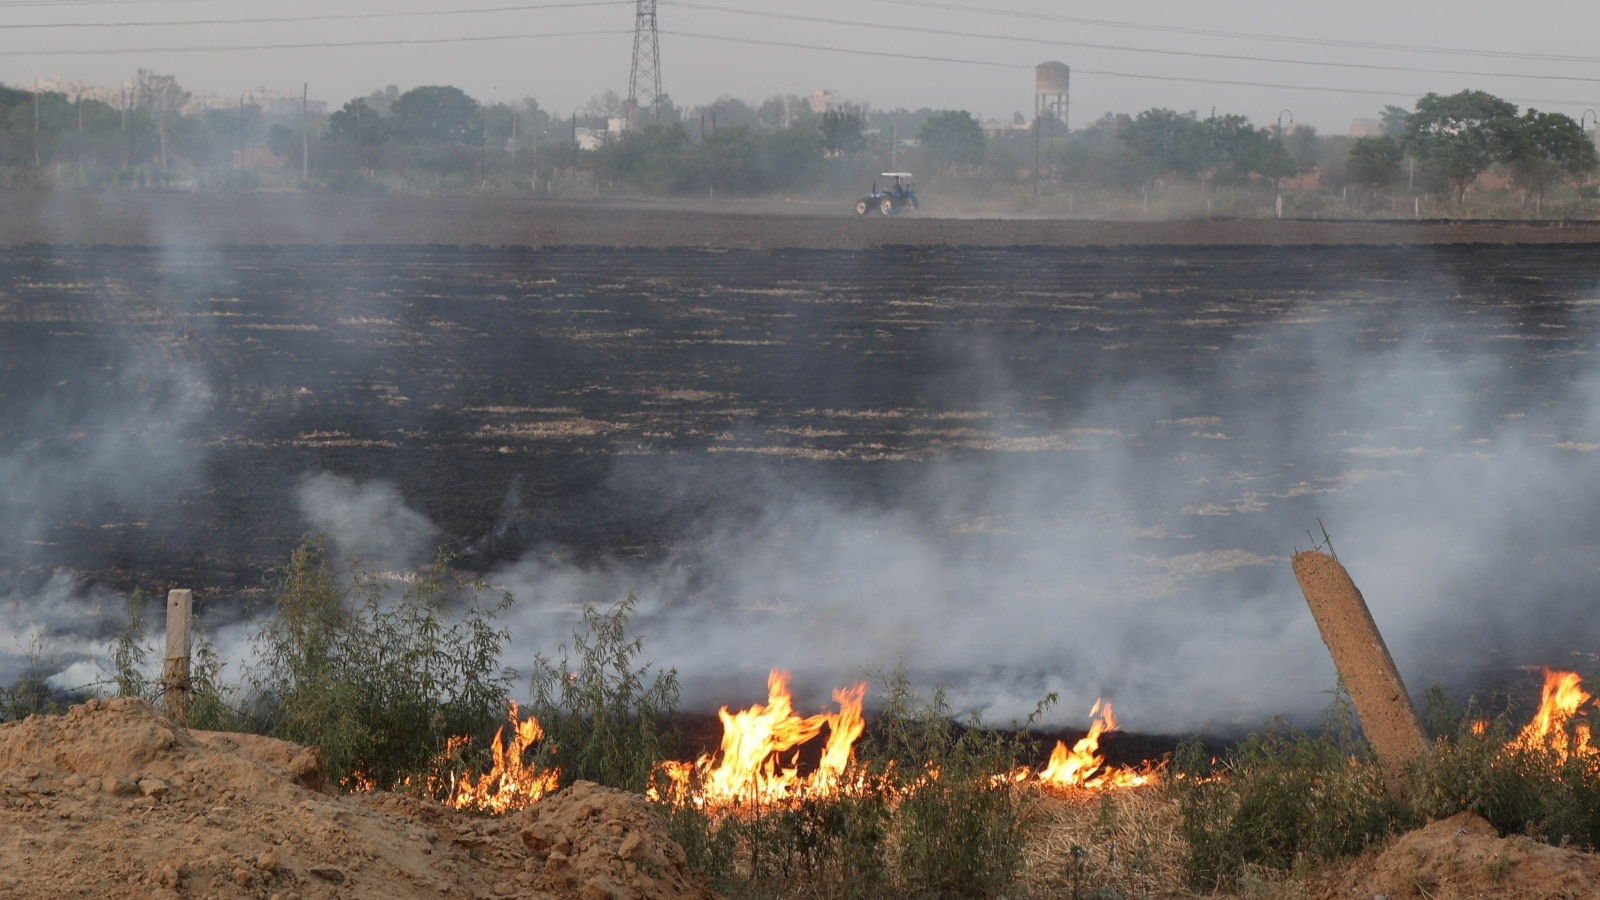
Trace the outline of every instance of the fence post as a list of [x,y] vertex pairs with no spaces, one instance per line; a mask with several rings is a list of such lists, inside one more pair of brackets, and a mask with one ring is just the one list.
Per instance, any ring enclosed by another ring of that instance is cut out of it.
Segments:
[[169,591],[166,609],[166,644],[163,677],[163,693],[165,712],[180,726],[187,727],[192,691],[190,676],[192,590],[177,589]]

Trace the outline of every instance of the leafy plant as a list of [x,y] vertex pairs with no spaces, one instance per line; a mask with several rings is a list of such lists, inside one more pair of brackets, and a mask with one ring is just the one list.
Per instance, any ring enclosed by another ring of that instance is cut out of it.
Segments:
[[1519,728],[1513,718],[1509,699],[1501,711],[1491,717],[1472,703],[1454,709],[1455,727],[1436,738],[1431,755],[1416,767],[1409,789],[1420,814],[1434,819],[1469,810],[1482,816],[1502,834],[1524,834],[1549,843],[1594,849],[1600,846],[1600,764],[1591,755],[1562,753],[1552,746],[1518,741]]
[[1410,815],[1389,798],[1372,749],[1356,735],[1353,712],[1342,690],[1331,706],[1321,734],[1309,735],[1278,720],[1246,738],[1220,767],[1214,764],[1198,740],[1184,743],[1173,758],[1177,777],[1169,782],[1179,804],[1184,838],[1188,845],[1185,864],[1191,883],[1210,890],[1236,887],[1250,866],[1282,870],[1356,854],[1410,822]]
[[112,677],[117,687],[117,695],[153,699],[154,685],[144,672],[151,650],[147,643],[147,628],[144,617],[144,608],[147,601],[141,589],[135,589],[128,598],[126,623],[115,633],[112,648]]
[[49,675],[59,669],[59,659],[46,653],[43,632],[39,630],[34,632],[24,650],[25,665],[22,674],[10,688],[0,687],[0,722],[19,720],[35,714],[58,714],[63,710],[56,693],[47,682]]
[[559,767],[563,786],[580,779],[640,793],[650,786],[656,764],[677,741],[672,717],[680,695],[675,668],[660,672],[642,660],[642,639],[628,637],[629,620],[636,608],[636,599],[631,595],[606,611],[586,605],[569,644],[560,645],[558,661],[535,656],[531,684],[533,696],[531,710],[546,732],[537,761],[546,767]]
[[478,603],[480,584],[450,579],[443,555],[426,575],[407,585],[396,598],[392,585],[371,575],[357,574],[342,588],[315,541],[306,541],[294,552],[276,593],[274,612],[256,634],[258,666],[251,674],[255,712],[267,734],[322,748],[330,776],[337,780],[356,773],[382,788],[429,773],[452,735],[488,735],[504,714],[514,673],[498,662],[509,632],[494,626],[495,617],[512,603],[509,593],[493,608]]

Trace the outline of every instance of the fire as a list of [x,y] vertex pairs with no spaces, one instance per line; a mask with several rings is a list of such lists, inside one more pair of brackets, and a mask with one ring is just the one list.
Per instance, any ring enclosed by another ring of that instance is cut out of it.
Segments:
[[[794,709],[789,672],[773,669],[768,676],[768,700],[734,713],[724,706],[718,711],[723,733],[719,749],[692,762],[665,761],[657,769],[666,781],[665,797],[652,788],[650,798],[726,811],[790,803],[806,798],[836,796],[861,786],[852,770],[855,744],[866,728],[862,709],[867,685],[863,681],[832,693],[839,710],[801,717]],[[452,737],[421,789],[458,809],[502,813],[526,807],[558,788],[559,770],[530,767],[523,758],[545,735],[536,718],[521,719],[517,704],[511,703],[507,725],[496,732],[492,747],[492,767],[482,775],[440,775],[454,770],[469,737]],[[1097,701],[1090,713],[1092,721],[1088,734],[1070,748],[1058,741],[1048,765],[1037,772],[1026,767],[994,777],[1016,785],[1032,784],[1049,789],[1105,789],[1135,787],[1156,781],[1160,766],[1148,764],[1136,769],[1107,765],[1098,745],[1103,735],[1119,728],[1110,703]],[[801,745],[821,738],[823,743],[816,767],[802,775],[799,759]],[[347,789],[371,790],[376,786],[358,773],[345,781]],[[929,762],[918,783],[937,781],[940,771]]]
[[1590,725],[1583,721],[1574,721],[1582,712],[1582,708],[1592,697],[1580,687],[1581,679],[1576,673],[1546,669],[1540,708],[1530,723],[1526,725],[1511,744],[1513,748],[1526,750],[1545,749],[1554,752],[1562,759],[1593,756],[1597,752],[1591,741]]
[[[512,702],[508,716],[512,732],[508,740],[502,741],[506,726],[498,729],[492,743],[492,764],[489,770],[475,780],[470,774],[452,780],[452,786],[447,803],[458,809],[472,809],[493,813],[502,813],[527,806],[556,789],[559,775],[558,770],[540,770],[526,766],[523,755],[543,737],[543,730],[535,718],[520,720],[518,705]],[[465,737],[450,738],[444,758],[453,758],[454,754],[467,741]]]
[[1037,780],[1044,786],[1057,789],[1078,788],[1096,789],[1130,787],[1151,783],[1157,778],[1156,769],[1148,765],[1137,770],[1123,767],[1106,767],[1104,756],[1098,753],[1101,734],[1119,729],[1110,703],[1097,700],[1090,712],[1092,721],[1088,734],[1068,749],[1064,742],[1058,741],[1045,768],[1038,773]]
[[[768,701],[733,714],[724,706],[718,712],[724,731],[719,751],[704,755],[694,762],[665,762],[660,769],[670,781],[673,798],[702,805],[731,806],[744,803],[765,804],[836,792],[852,759],[853,744],[865,729],[862,707],[866,686],[864,681],[832,693],[840,711],[801,717],[794,711],[787,672],[774,669],[768,676]],[[799,772],[797,747],[821,735],[826,728],[827,737],[817,769],[803,777]]]

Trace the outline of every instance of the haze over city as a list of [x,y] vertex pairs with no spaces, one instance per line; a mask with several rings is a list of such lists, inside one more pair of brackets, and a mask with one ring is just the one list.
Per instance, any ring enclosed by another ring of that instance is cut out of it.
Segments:
[[[1516,103],[1577,117],[1598,105],[1590,39],[1600,11],[1547,2],[1524,4],[1512,15],[1485,4],[1456,4],[1447,16],[1433,7],[1372,2],[1300,7],[1250,0],[1218,7],[1162,0],[1134,0],[1111,7],[1066,6],[1035,0],[986,4],[916,0],[824,0],[780,6],[740,0],[703,3],[662,0],[658,13],[662,88],[682,108],[730,95],[750,100],[829,88],[845,101],[880,108],[955,108],[998,119],[1031,112],[1034,64],[1054,58],[1072,66],[1070,124],[1080,128],[1103,114],[1156,108],[1242,114],[1261,124],[1288,115],[1327,134],[1345,133],[1354,119],[1373,118],[1388,103],[1408,108],[1424,93],[1479,88]],[[244,0],[3,0],[7,20],[0,28],[0,82],[29,88],[41,77],[114,88],[142,67],[173,75],[189,90],[232,97],[248,89],[306,90],[332,108],[384,85],[455,84],[484,103],[531,96],[559,116],[608,90],[626,95],[636,12],[634,0],[556,0],[465,4],[287,0],[269,6]]]

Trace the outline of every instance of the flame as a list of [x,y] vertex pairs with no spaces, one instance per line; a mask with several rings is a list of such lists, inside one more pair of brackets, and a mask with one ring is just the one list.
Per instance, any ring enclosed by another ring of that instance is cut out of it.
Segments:
[[[801,717],[793,709],[788,672],[773,669],[768,676],[768,701],[733,714],[724,706],[718,712],[724,731],[719,751],[704,755],[694,762],[665,762],[660,769],[670,782],[670,791],[675,801],[714,806],[781,803],[799,797],[836,793],[852,759],[854,743],[864,730],[862,707],[866,686],[864,682],[832,692],[840,712]],[[817,769],[805,776],[800,776],[797,747],[820,736],[826,728],[828,734]]]
[[1157,769],[1148,764],[1137,770],[1124,767],[1106,767],[1103,755],[1098,752],[1100,736],[1107,732],[1119,730],[1111,704],[1097,700],[1090,712],[1092,720],[1088,734],[1077,742],[1069,750],[1063,741],[1058,741],[1045,768],[1038,773],[1037,780],[1046,787],[1058,789],[1080,788],[1095,789],[1130,787],[1151,783],[1157,779]]
[[[458,780],[453,779],[448,804],[462,810],[472,809],[492,813],[503,813],[529,805],[557,788],[559,770],[541,770],[529,767],[523,761],[524,753],[543,737],[543,730],[535,718],[520,720],[518,705],[512,701],[508,716],[512,732],[508,740],[502,741],[506,726],[497,730],[491,746],[492,764],[489,770],[475,780],[469,773]],[[449,739],[444,759],[450,759],[468,741],[464,736]]]
[[1582,712],[1582,708],[1592,697],[1581,688],[1581,679],[1576,673],[1546,669],[1540,707],[1532,720],[1510,744],[1511,748],[1526,750],[1543,749],[1556,753],[1561,760],[1595,755],[1597,751],[1591,742],[1590,725],[1584,721],[1574,721]]

